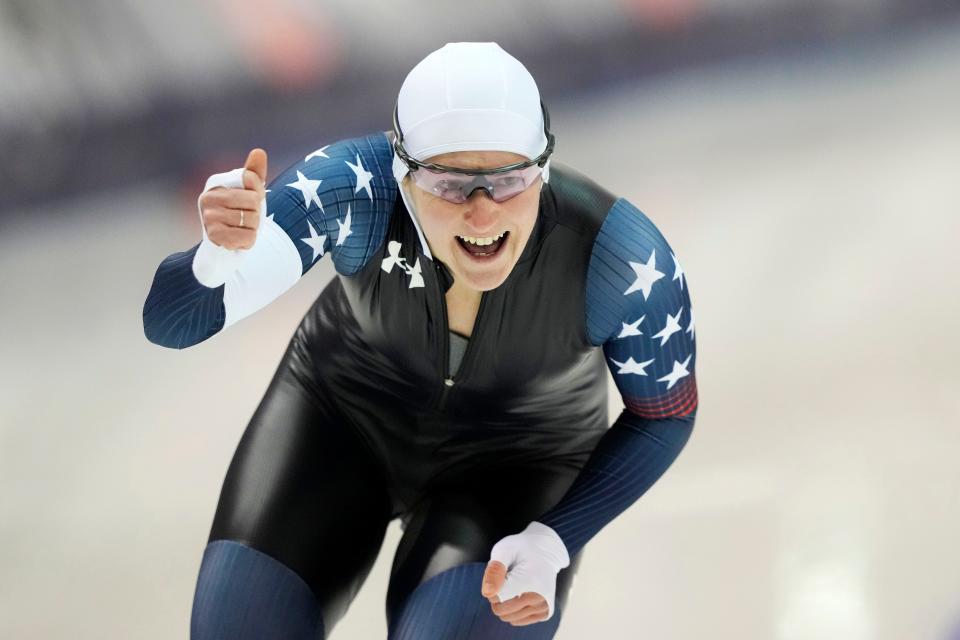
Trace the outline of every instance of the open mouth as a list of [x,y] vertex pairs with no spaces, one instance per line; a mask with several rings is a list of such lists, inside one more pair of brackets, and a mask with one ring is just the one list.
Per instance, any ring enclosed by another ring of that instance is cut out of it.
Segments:
[[480,259],[488,259],[496,255],[506,243],[509,237],[509,232],[505,231],[498,236],[494,237],[480,238],[468,236],[456,236],[459,245],[470,257]]

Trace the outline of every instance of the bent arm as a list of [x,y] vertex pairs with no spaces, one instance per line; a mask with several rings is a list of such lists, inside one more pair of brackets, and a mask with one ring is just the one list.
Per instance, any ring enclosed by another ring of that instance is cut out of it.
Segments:
[[[143,308],[144,333],[149,341],[174,349],[192,346],[262,308],[292,287],[323,255],[330,251],[339,274],[353,274],[365,264],[382,238],[397,190],[390,167],[392,155],[387,139],[381,132],[328,145],[310,154],[281,173],[268,186],[255,243],[248,250],[229,250],[211,243],[204,230],[201,242],[190,250],[167,257],[158,268]],[[206,187],[225,186],[238,179],[234,172],[212,176]]]
[[223,329],[225,318],[225,309],[223,304],[224,286],[209,288],[199,283],[193,273],[192,266],[199,244],[187,251],[173,254],[162,261],[157,270],[143,308],[143,321],[145,336],[150,342],[170,348],[181,349],[197,344]]
[[594,344],[602,345],[607,363],[626,407],[598,443],[580,474],[560,502],[536,520],[554,529],[572,556],[607,524],[644,494],[668,469],[685,446],[693,430],[698,404],[695,370],[696,357],[694,320],[686,277],[674,253],[655,225],[633,205],[621,199],[614,204],[599,232],[588,272],[587,307],[588,332]]
[[639,499],[669,468],[686,444],[693,430],[695,413],[685,417],[651,420],[640,417],[625,409],[598,443],[587,463],[561,501],[537,521],[550,527],[557,533],[571,555],[576,553],[605,526]]

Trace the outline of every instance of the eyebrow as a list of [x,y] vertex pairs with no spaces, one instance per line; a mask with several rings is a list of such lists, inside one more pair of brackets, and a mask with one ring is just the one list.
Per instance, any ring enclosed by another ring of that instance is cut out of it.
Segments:
[[521,160],[513,159],[509,159],[505,161],[488,166],[482,163],[467,161],[443,161],[433,160],[434,163],[467,170],[474,169],[490,169],[525,161],[527,159],[521,156]]

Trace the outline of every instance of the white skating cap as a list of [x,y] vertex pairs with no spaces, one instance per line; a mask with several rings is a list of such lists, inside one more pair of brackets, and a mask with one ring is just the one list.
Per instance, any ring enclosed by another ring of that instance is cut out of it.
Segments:
[[[517,153],[531,159],[540,155],[546,147],[539,92],[533,77],[523,65],[494,42],[461,42],[449,43],[428,55],[410,71],[401,87],[398,98],[398,120],[403,136],[403,145],[409,155],[418,161],[440,154],[469,150],[491,150]],[[394,174],[398,173],[396,165],[403,162],[394,156]],[[401,180],[406,171],[405,165],[396,179]]]
[[[503,151],[516,153],[531,159],[538,157],[547,147],[539,92],[533,77],[523,65],[494,42],[459,42],[447,44],[428,55],[411,70],[402,84],[397,101],[397,119],[403,135],[403,147],[412,158],[422,161],[437,155],[459,151]],[[433,259],[411,201],[403,187],[403,180],[410,169],[394,152],[392,169],[404,202],[416,227],[424,254]],[[549,181],[549,159],[542,169],[542,182]]]

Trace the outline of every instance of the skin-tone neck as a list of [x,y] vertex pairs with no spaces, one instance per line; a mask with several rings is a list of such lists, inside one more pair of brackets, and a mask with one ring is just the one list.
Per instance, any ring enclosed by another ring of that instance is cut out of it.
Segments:
[[481,300],[482,292],[462,285],[458,286],[456,281],[446,293],[446,299],[449,329],[467,337],[471,336]]
[[[540,179],[520,194],[501,203],[496,203],[482,190],[476,190],[464,204],[453,204],[419,188],[407,177],[404,185],[410,196],[423,232],[434,256],[448,266],[454,276],[454,283],[446,294],[449,328],[468,337],[472,332],[482,293],[501,286],[521,256],[537,219],[542,183]],[[430,157],[429,162],[460,168],[492,168],[526,160],[524,156],[515,153],[496,151],[461,151]],[[491,258],[480,260],[473,258],[461,245],[458,237],[495,237],[507,233],[503,244]]]

